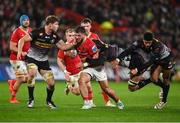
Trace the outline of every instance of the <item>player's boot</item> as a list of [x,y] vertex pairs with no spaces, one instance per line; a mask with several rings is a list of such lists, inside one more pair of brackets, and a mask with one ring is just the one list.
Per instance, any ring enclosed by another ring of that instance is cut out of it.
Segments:
[[92,108],[92,107],[89,101],[84,101],[84,104],[81,109],[88,109]]
[[95,106],[96,108],[96,106],[93,101],[94,100],[89,100],[89,102],[92,108],[93,107],[94,108]]
[[10,103],[15,104],[21,103],[16,99],[16,97],[15,96],[11,96],[10,101]]
[[31,98],[28,102],[28,108],[33,108],[34,106],[34,100],[31,100]]
[[116,105],[115,105],[112,103],[111,103],[110,99],[105,105],[105,106],[110,107],[116,107]]
[[154,109],[160,109],[164,108],[167,103],[168,102],[164,102],[160,101],[159,103],[154,106]]
[[46,102],[47,106],[51,108],[52,109],[56,109],[57,108],[53,101],[50,100],[50,101],[47,100]]
[[117,107],[120,109],[124,109],[124,104],[119,100],[117,103]]

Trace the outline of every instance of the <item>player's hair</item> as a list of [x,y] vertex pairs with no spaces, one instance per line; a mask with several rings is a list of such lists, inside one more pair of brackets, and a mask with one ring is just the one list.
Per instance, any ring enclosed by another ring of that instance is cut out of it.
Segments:
[[86,32],[85,28],[81,26],[77,26],[75,29],[76,34],[77,33],[81,33],[86,34]]
[[85,18],[80,22],[83,23],[90,23],[91,25],[92,21],[90,18]]
[[152,41],[154,38],[154,36],[152,32],[147,31],[147,32],[144,33],[144,40],[148,41]]
[[51,23],[52,24],[56,22],[59,22],[59,20],[57,16],[53,15],[48,15],[50,16],[47,16],[45,20],[45,24],[48,25]]
[[68,28],[65,32],[66,33],[71,33],[76,31],[72,28]]

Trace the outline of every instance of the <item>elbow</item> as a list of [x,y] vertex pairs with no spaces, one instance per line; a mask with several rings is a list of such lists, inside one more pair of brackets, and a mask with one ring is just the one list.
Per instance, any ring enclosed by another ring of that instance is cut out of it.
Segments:
[[11,46],[9,48],[11,52],[13,50],[13,46],[9,45]]

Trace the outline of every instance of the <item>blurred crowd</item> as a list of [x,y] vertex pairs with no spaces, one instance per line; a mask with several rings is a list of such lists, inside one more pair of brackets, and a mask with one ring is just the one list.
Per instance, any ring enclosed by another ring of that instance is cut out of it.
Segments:
[[[19,18],[21,14],[26,14],[30,17],[31,23],[31,28],[40,27],[43,21],[48,14],[54,14],[55,8],[59,7],[68,9],[81,15],[85,17],[88,17],[99,24],[103,30],[97,33],[100,35],[101,39],[109,43],[116,43],[122,47],[127,47],[131,42],[141,38],[144,31],[149,30],[155,33],[155,37],[166,43],[173,51],[177,56],[180,61],[180,56],[177,51],[180,51],[180,2],[177,0],[5,0],[0,2],[0,46],[1,44],[0,53],[1,57],[8,57],[9,53],[9,43],[10,35],[15,28],[19,25]],[[61,26],[71,25],[75,24],[72,17],[71,21],[70,21],[62,16],[61,21]],[[56,56],[56,50],[51,52],[51,56],[54,57]],[[109,31],[106,29],[110,29]]]

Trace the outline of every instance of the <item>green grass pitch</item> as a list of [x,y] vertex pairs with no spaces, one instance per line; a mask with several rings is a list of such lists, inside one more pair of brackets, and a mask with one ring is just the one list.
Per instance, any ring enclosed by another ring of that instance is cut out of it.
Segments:
[[129,92],[127,88],[127,83],[125,82],[117,83],[111,82],[110,87],[114,89],[120,97],[125,105],[125,109],[120,111],[117,107],[115,108],[105,107],[103,102],[99,85],[95,82],[92,83],[93,87],[94,95],[94,103],[98,106],[89,110],[84,110],[80,109],[83,103],[83,102],[80,96],[76,96],[72,94],[65,95],[64,90],[65,86],[64,82],[60,82],[56,81],[56,87],[53,99],[58,108],[54,110],[49,109],[45,104],[46,92],[46,82],[36,82],[35,93],[35,107],[32,109],[28,109],[26,104],[27,102],[27,91],[26,84],[22,85],[18,94],[17,97],[21,103],[19,104],[9,104],[9,97],[8,84],[5,82],[0,82],[0,122],[4,121],[13,122],[11,121],[31,122],[35,121],[48,122],[53,121],[65,122],[69,121],[74,122],[94,122],[92,121],[101,122],[127,122],[125,121],[132,122],[136,122],[140,121],[145,122],[172,122],[176,121],[176,122],[180,121],[180,82],[172,82],[170,92],[169,94],[167,107],[161,110],[156,110],[152,107],[159,101],[158,94],[161,89],[152,84],[147,85],[146,87],[138,91],[134,92]]

